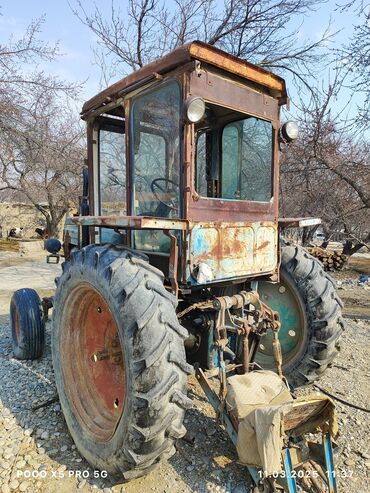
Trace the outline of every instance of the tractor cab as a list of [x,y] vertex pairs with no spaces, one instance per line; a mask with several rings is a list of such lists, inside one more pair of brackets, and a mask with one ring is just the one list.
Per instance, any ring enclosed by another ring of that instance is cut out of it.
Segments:
[[252,276],[261,276],[276,279],[278,264],[277,220],[278,212],[278,153],[280,129],[279,110],[287,99],[284,81],[279,77],[203,43],[194,42],[177,49],[168,55],[132,74],[96,96],[84,105],[82,113],[88,127],[88,156],[90,183],[89,198],[89,216],[75,220],[81,225],[90,227],[90,243],[119,242],[148,255],[151,263],[163,271],[170,284],[176,289],[186,289],[190,286],[218,284],[233,279],[242,280]]

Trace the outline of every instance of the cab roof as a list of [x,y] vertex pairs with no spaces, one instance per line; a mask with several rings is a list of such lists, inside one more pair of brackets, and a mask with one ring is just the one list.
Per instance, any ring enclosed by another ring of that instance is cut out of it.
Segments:
[[84,119],[88,113],[113,101],[138,86],[170,71],[193,60],[197,60],[218,68],[228,73],[244,78],[257,84],[267,89],[276,97],[281,98],[285,102],[287,95],[284,79],[262,68],[223,51],[211,45],[198,41],[194,41],[179,47],[153,62],[146,65],[102,91],[92,98],[87,101],[83,106],[81,115]]

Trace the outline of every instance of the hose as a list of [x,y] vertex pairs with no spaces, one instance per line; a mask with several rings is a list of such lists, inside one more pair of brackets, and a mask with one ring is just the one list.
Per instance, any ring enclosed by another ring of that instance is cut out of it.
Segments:
[[343,404],[348,406],[365,412],[370,413],[370,409],[365,408],[352,403],[345,400],[341,398],[334,394],[332,394],[325,389],[324,389],[316,384],[314,384],[314,388],[315,387],[325,394]]

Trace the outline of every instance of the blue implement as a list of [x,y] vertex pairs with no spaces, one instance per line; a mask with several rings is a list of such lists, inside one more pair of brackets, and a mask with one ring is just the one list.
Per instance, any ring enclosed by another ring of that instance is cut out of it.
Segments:
[[332,448],[330,433],[326,433],[323,437],[323,441],[325,457],[326,468],[326,472],[328,480],[329,489],[329,493],[336,493],[337,491],[334,462]]
[[297,493],[297,487],[295,478],[292,474],[293,468],[290,452],[289,448],[286,448],[283,452],[284,461],[284,465],[285,475],[289,493]]

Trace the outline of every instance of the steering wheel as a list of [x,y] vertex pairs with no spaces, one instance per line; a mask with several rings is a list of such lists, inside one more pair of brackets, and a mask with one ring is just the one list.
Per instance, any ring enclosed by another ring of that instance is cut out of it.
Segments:
[[164,185],[161,185],[157,182],[164,182],[164,184],[170,184],[177,188],[178,190],[179,186],[178,183],[175,182],[169,179],[163,178],[157,178],[152,181],[150,187],[152,192],[157,200],[168,208],[173,210],[177,210],[178,206],[176,205],[175,201],[178,195],[176,195],[176,198],[169,200],[171,201],[166,202],[162,200],[161,199],[158,194],[159,192],[164,193],[168,193],[169,191],[167,188],[166,190]]

